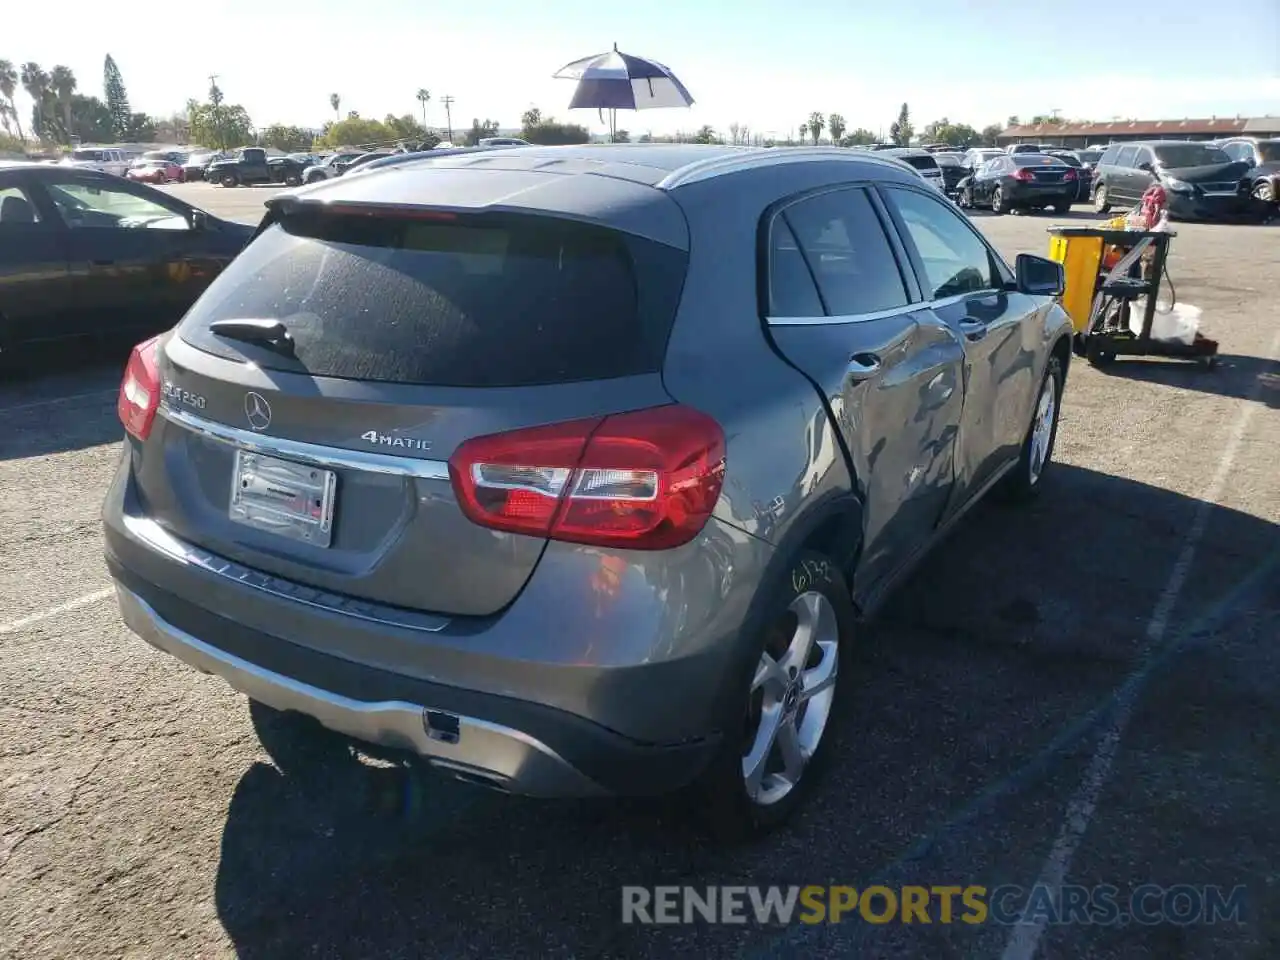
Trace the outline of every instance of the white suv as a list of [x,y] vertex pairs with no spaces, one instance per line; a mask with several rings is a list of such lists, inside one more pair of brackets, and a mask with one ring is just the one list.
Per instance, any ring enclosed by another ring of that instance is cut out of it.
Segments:
[[84,169],[88,169],[123,177],[130,166],[130,160],[120,149],[104,148],[87,148],[75,150],[60,162],[64,165]]

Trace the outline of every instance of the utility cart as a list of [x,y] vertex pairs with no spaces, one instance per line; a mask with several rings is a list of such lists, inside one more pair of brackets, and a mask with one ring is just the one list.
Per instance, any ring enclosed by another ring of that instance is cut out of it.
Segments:
[[[1166,230],[1132,230],[1108,225],[1099,227],[1056,226],[1051,228],[1050,257],[1063,265],[1066,280],[1062,304],[1074,322],[1074,351],[1099,367],[1114,361],[1117,356],[1153,356],[1194,360],[1207,367],[1214,365],[1219,344],[1196,333],[1191,341],[1158,339],[1151,335],[1157,314],[1157,299],[1163,284],[1169,284],[1166,268],[1170,240],[1177,234]],[[1140,329],[1129,320],[1138,300],[1143,305]]]

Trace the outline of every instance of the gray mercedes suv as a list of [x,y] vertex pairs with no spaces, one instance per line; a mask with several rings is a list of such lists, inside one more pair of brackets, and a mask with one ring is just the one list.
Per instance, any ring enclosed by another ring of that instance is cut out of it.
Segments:
[[1050,461],[1070,353],[1059,265],[1024,254],[1012,270],[958,211],[901,164],[864,151],[631,145],[512,149],[424,160],[277,196],[253,240],[172,331],[134,349],[117,401],[127,438],[104,509],[106,556],[126,623],[146,641],[247,694],[259,716],[309,715],[338,733],[500,790],[545,797],[688,792],[718,831],[739,836],[776,825],[797,805],[834,740],[859,623],[938,538],[989,490],[1024,499],[1041,489]]

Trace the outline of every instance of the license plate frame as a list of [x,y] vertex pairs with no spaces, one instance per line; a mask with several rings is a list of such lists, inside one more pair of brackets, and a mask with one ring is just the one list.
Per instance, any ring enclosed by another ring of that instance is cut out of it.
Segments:
[[324,549],[331,546],[338,477],[334,471],[237,447],[233,466],[228,516],[233,522],[280,537]]

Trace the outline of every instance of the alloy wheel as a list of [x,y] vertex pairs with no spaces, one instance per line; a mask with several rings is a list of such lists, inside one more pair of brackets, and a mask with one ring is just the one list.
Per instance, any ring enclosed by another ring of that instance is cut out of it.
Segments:
[[1048,458],[1057,403],[1057,382],[1055,377],[1047,376],[1038,401],[1032,428],[1029,462],[1030,480],[1032,485],[1038,482]]
[[773,631],[759,662],[752,682],[745,751],[742,760],[742,772],[748,798],[755,804],[767,807],[783,799],[798,785],[826,730],[834,701],[838,669],[839,627],[835,609],[825,595],[811,590],[795,598]]

